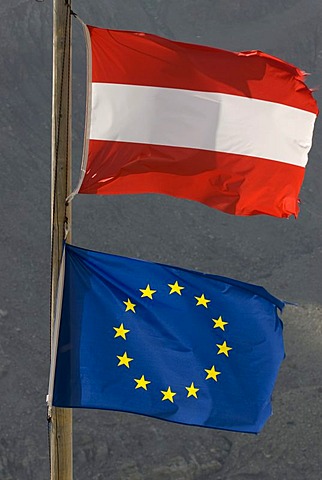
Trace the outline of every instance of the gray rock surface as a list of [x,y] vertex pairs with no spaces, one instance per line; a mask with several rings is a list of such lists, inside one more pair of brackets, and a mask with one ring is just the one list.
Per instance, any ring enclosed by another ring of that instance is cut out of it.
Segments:
[[[301,193],[302,207],[298,221],[263,217],[243,218],[229,216],[192,202],[155,195],[108,197],[77,196],[74,201],[73,242],[83,247],[196,269],[263,285],[274,295],[299,305],[286,307],[283,316],[287,357],[282,366],[273,399],[274,414],[258,436],[176,425],[123,413],[79,410],[74,412],[75,479],[143,480],[320,480],[322,464],[321,442],[322,418],[322,286],[322,227],[321,214],[322,146],[321,123],[318,119],[306,177]],[[1,3],[0,112],[1,158],[0,305],[0,476],[1,480],[43,480],[49,477],[47,429],[45,400],[49,363],[50,206],[51,44],[51,1],[11,0]],[[97,1],[74,0],[73,8],[86,23],[114,28],[147,31],[181,40],[235,50],[259,49],[280,57],[311,73],[308,82],[311,87],[320,86],[322,73],[322,5],[320,0],[121,0]],[[81,156],[84,107],[85,55],[81,28],[75,20],[73,48],[74,97],[73,155],[75,184]],[[314,95],[321,104],[321,90]]]

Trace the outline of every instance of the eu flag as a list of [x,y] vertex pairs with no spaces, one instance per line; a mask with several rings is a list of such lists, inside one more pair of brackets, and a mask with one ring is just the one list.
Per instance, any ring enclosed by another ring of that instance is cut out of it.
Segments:
[[277,314],[285,305],[261,287],[218,276],[191,271],[181,268],[86,250],[66,244],[65,276],[53,395],[53,405],[60,407],[76,407],[115,410],[140,414],[179,423],[245,432],[259,432],[272,411],[271,397],[278,370],[284,357],[282,323]]

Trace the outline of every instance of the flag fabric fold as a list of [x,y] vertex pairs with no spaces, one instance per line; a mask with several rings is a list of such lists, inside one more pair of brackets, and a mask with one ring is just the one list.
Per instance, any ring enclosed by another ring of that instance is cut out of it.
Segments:
[[299,209],[299,194],[312,141],[313,129],[318,110],[311,92],[304,83],[305,74],[296,67],[260,51],[232,52],[204,46],[172,41],[152,34],[111,30],[88,26],[87,34],[92,58],[89,107],[89,119],[84,162],[84,173],[79,192],[85,194],[160,193],[197,201],[227,213],[239,215],[265,214],[280,217],[297,216]]
[[272,412],[271,397],[280,365],[284,357],[282,323],[278,315],[284,304],[261,287],[222,277],[165,265],[91,251],[66,244],[65,276],[60,327],[53,385],[53,405],[60,407],[107,409],[139,414],[179,423],[229,430],[258,433]]

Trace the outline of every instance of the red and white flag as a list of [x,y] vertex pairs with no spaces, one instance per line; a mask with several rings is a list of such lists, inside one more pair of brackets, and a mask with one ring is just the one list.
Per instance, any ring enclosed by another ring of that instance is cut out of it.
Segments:
[[209,47],[172,41],[151,34],[110,30],[88,26],[92,65],[92,78],[90,82],[88,121],[86,132],[84,173],[79,192],[85,194],[111,194],[160,193],[197,201],[227,213],[239,215],[265,214],[280,217],[297,216],[299,209],[298,196],[303,180],[318,109],[311,92],[304,82],[305,73],[294,66],[260,51],[232,52]]

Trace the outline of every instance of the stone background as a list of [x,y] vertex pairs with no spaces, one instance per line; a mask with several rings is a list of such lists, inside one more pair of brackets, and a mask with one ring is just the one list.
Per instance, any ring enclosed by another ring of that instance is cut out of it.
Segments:
[[[313,146],[301,195],[302,205],[299,220],[264,217],[234,218],[193,202],[156,195],[101,197],[77,196],[73,204],[73,240],[76,245],[93,249],[196,269],[262,285],[277,297],[299,304],[285,308],[283,316],[287,357],[282,366],[273,399],[274,413],[259,436],[182,426],[122,413],[83,410],[74,412],[74,478],[78,480],[92,479],[127,480],[320,480],[322,464],[321,442],[322,418],[322,329],[321,325],[322,281],[321,205],[322,191],[321,120],[316,125]],[[52,6],[50,1],[12,0],[0,3],[1,82],[0,123],[1,172],[0,179],[1,210],[0,253],[0,480],[43,480],[49,477],[46,407],[45,403],[49,363],[50,214],[50,177]],[[74,0],[73,9],[86,23],[111,28],[147,31],[179,40],[236,50],[259,49],[280,57],[311,73],[307,83],[312,87],[320,87],[322,75],[322,4],[319,0],[92,0]],[[75,185],[81,157],[84,111],[85,68],[84,43],[80,25],[73,21],[73,69],[74,84],[73,160]],[[321,105],[321,90],[314,94]]]

